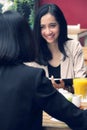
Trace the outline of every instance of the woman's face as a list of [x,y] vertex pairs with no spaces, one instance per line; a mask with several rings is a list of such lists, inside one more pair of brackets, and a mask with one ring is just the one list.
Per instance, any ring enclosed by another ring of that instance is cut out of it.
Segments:
[[40,25],[41,23],[40,27],[41,25],[41,34],[43,38],[47,41],[47,43],[51,44],[56,43],[58,42],[59,30],[59,25],[54,16],[49,13],[48,13],[43,16],[41,18]]

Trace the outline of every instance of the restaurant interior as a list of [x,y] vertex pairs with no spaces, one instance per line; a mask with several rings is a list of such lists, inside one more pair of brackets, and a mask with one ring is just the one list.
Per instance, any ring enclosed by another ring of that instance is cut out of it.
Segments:
[[[54,3],[58,5],[62,10],[63,11],[68,23],[68,27],[67,25],[68,31],[68,37],[79,40],[82,46],[84,56],[84,60],[86,67],[87,65],[87,13],[86,15],[87,11],[87,0],[67,0],[67,2],[66,4],[66,0],[33,0],[34,2],[34,8],[36,12],[40,6],[46,3]],[[71,130],[65,123],[55,119],[47,114],[48,113],[43,112],[43,126],[44,130]],[[78,106],[82,108],[80,109],[87,109],[87,101],[85,102],[81,102],[80,106]],[[9,0],[12,2],[15,0]],[[86,83],[87,85],[87,80]],[[2,1],[0,0],[0,2]],[[6,0],[5,2],[7,2]],[[3,1],[5,0],[2,0]]]

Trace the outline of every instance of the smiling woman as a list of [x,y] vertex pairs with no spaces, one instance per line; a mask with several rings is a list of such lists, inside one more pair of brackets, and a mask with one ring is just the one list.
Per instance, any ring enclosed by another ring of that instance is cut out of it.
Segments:
[[[83,54],[82,47],[79,41],[68,38],[67,23],[67,22],[63,13],[59,7],[55,4],[46,4],[42,6],[41,6],[37,13],[35,18],[34,31],[35,45],[37,45],[38,54],[36,60],[36,64],[34,63],[28,64],[36,67],[38,67],[37,66],[41,68],[42,66],[46,72],[47,77],[51,78],[51,77],[63,79],[70,79],[80,77],[85,77],[86,75],[86,67],[84,64],[84,59]],[[55,81],[52,80],[53,86],[58,88],[62,87],[62,88],[66,87],[66,85],[65,87],[62,79],[60,83],[61,84],[56,84]],[[73,85],[70,86],[69,83],[67,87],[70,87]]]
[[49,48],[51,43],[55,45],[56,45],[56,48],[57,46],[58,48],[57,43],[59,32],[59,25],[54,16],[49,13],[48,13],[42,17],[41,20],[41,34],[43,38],[47,41],[49,45],[48,44]]
[[37,130],[42,130],[42,113],[43,111],[47,112],[51,116],[66,123],[71,129],[76,130],[87,130],[87,110],[82,110],[78,108],[70,102],[58,91],[53,87],[51,82],[50,81],[45,75],[45,71],[42,69],[30,67],[24,64],[24,62],[29,62],[34,60],[35,56],[35,49],[31,30],[28,23],[23,16],[19,13],[15,11],[6,11],[0,15],[0,130]]

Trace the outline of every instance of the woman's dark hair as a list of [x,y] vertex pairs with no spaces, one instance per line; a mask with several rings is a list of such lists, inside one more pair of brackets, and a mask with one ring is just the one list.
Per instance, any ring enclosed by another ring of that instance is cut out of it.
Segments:
[[64,47],[65,43],[68,39],[67,34],[67,23],[65,18],[62,12],[58,6],[54,4],[46,4],[42,6],[41,6],[38,12],[37,13],[36,18],[35,16],[34,30],[34,34],[35,44],[37,44],[38,53],[37,62],[41,63],[39,64],[45,64],[43,65],[47,64],[48,60],[51,60],[52,59],[52,55],[49,49],[48,48],[47,44],[45,40],[41,35],[41,30],[40,23],[41,17],[48,13],[49,13],[54,16],[59,25],[60,31],[60,33],[58,39],[58,45],[59,49],[64,56],[64,60],[65,59],[67,55],[66,54]]
[[0,64],[9,64],[20,63],[24,62],[33,61],[35,57],[35,49],[34,51],[35,46],[32,38],[32,32],[27,21],[26,21],[24,17],[17,12],[15,11],[9,11],[11,10],[7,11],[0,15]]

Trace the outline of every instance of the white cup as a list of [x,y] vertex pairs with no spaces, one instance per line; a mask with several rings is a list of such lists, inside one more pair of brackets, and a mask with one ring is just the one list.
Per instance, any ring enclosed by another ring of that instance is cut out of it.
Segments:
[[81,96],[79,95],[74,95],[72,98],[72,103],[78,107],[80,107],[81,103]]

